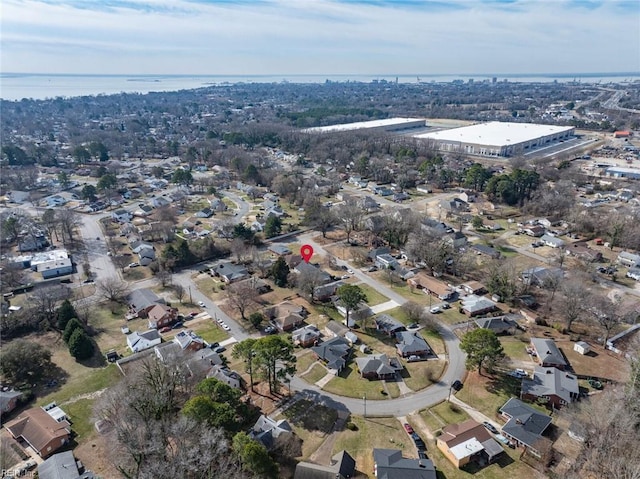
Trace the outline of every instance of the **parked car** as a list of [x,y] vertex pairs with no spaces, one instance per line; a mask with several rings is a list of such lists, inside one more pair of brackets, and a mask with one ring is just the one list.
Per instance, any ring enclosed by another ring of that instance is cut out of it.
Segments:
[[519,368],[514,370],[509,373],[510,376],[522,379],[523,378],[528,377],[528,373],[523,369],[522,369]]
[[225,323],[221,323],[221,325],[222,329],[226,331],[230,331],[232,329]]
[[215,349],[215,348],[219,347],[219,343],[218,342],[214,342],[209,345],[209,346],[211,349]]
[[167,326],[162,328],[158,331],[161,333],[166,333],[170,331],[171,329],[171,327]]
[[407,329],[418,329],[419,327],[420,326],[416,323],[413,323],[409,325],[408,324]]
[[439,306],[435,306],[430,309],[430,313],[433,314],[437,314],[441,312],[441,308]]
[[179,322],[175,323],[172,327],[172,329],[178,329],[183,327],[184,325],[184,323],[182,322]]
[[414,431],[414,430],[410,424],[406,423],[404,423],[403,426],[406,432],[410,435],[415,432]]
[[226,347],[222,346],[219,346],[214,349],[215,354],[216,353],[219,354],[225,351],[226,351]]
[[417,355],[410,355],[407,360],[409,362],[414,362],[421,361],[422,359],[422,357]]
[[497,428],[487,421],[485,421],[484,423],[483,421],[483,426],[490,432],[494,434],[498,434],[498,432]]
[[203,308],[207,307],[206,306],[206,304],[202,301],[198,301],[197,305],[198,303],[198,307],[199,306]]
[[276,328],[272,326],[267,326],[266,328],[265,326],[264,332],[267,334],[274,334],[276,332]]
[[189,313],[189,316],[194,317],[198,315],[199,313],[197,311],[193,311]]
[[138,262],[133,262],[129,264],[128,267],[131,268],[139,267],[140,265],[140,263]]

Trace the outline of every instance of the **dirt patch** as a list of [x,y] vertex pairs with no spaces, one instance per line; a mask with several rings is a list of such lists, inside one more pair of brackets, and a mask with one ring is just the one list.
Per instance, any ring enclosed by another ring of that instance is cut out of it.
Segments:
[[623,357],[605,349],[598,345],[591,344],[592,352],[586,355],[582,355],[573,350],[574,342],[568,341],[557,341],[558,346],[569,362],[573,371],[578,375],[590,376],[607,379],[619,382],[625,382],[629,377],[629,364]]
[[123,478],[109,458],[112,445],[106,441],[108,437],[101,436],[96,433],[94,433],[74,449],[74,456],[84,464],[86,468],[90,470],[100,477],[115,479]]

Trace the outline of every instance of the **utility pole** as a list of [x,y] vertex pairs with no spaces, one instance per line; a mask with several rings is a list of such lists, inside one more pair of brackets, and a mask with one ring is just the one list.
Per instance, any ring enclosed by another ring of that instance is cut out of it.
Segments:
[[193,301],[191,291],[191,287],[189,284],[189,291],[190,303],[193,304]]
[[364,396],[363,395],[364,407],[364,417],[366,418],[367,413],[366,410],[366,392]]

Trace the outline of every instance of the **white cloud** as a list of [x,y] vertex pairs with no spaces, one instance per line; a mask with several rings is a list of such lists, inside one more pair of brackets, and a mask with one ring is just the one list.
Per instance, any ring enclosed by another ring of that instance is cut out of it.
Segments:
[[518,0],[512,2],[459,0],[441,4],[409,2],[341,2],[334,0],[289,0],[229,2],[191,2],[184,0],[137,0],[101,2],[72,1],[51,3],[35,0],[4,0],[2,8],[2,71],[9,72],[250,74],[331,74],[490,73],[640,71],[640,3],[612,1],[588,4],[570,1]]

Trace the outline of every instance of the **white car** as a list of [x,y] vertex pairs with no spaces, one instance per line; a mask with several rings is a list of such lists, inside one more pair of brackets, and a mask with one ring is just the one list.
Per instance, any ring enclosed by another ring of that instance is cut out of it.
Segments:
[[129,264],[128,267],[131,268],[139,267],[140,265],[141,264],[137,262],[133,262]]
[[198,307],[199,306],[203,308],[207,307],[206,306],[204,302],[202,301],[198,301],[197,305],[198,303]]
[[441,308],[439,306],[435,306],[430,309],[430,313],[433,314],[437,314],[441,312]]
[[222,323],[221,325],[222,329],[226,331],[230,331],[231,329],[226,323]]

